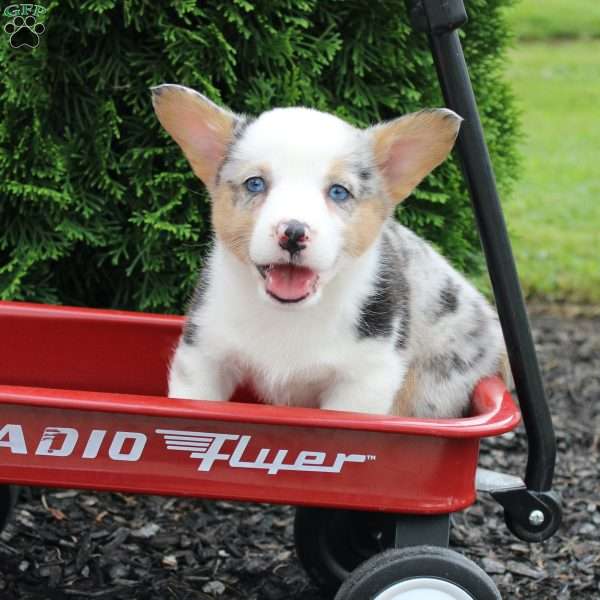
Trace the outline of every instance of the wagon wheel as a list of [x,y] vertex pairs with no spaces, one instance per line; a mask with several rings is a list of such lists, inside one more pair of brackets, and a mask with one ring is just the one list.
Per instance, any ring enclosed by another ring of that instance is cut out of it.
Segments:
[[319,587],[331,593],[335,593],[342,583],[358,565],[381,551],[394,546],[394,536],[395,528],[394,515],[359,511],[298,507],[295,515],[294,533],[297,555],[304,568]]
[[2,531],[9,519],[17,499],[19,489],[17,486],[5,485],[0,485],[0,531]]
[[499,592],[491,578],[473,562],[456,552],[446,548],[430,546],[417,546],[400,549],[392,549],[371,558],[354,571],[338,591],[334,600],[502,600]]

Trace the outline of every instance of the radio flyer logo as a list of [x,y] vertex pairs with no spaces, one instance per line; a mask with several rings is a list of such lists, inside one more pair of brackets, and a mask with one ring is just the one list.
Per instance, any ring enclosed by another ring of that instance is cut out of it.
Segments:
[[4,26],[4,31],[9,37],[9,44],[15,49],[25,47],[33,49],[38,47],[41,35],[45,32],[45,25],[39,21],[45,14],[47,10],[44,6],[32,4],[14,4],[6,7],[3,12],[3,16],[10,19]]
[[[199,460],[198,471],[210,471],[215,461],[225,461],[231,468],[254,469],[264,470],[271,476],[283,471],[296,471],[330,473],[340,473],[345,463],[362,463],[376,459],[374,455],[337,453],[333,458],[328,457],[327,452],[303,450],[289,457],[290,451],[286,449],[273,450],[268,448],[261,448],[253,459],[245,456],[248,447],[253,437],[248,435],[196,432],[160,429],[155,432],[163,436],[167,450],[183,451],[189,454],[191,458]],[[225,453],[223,446],[232,442],[236,442]]]
[[[196,471],[209,472],[217,462],[229,468],[258,470],[272,476],[285,471],[325,473],[338,474],[349,463],[365,463],[376,460],[376,455],[306,450],[292,450],[284,448],[266,448],[250,435],[182,430],[156,429],[154,433],[163,438],[163,447],[168,451],[185,452],[196,464]],[[105,429],[95,429],[85,434],[72,427],[46,427],[38,439],[26,441],[25,429],[19,424],[6,424],[0,427],[0,457],[5,450],[12,454],[62,458],[72,457],[78,459],[94,460],[98,458],[114,461],[137,462],[144,459],[144,452],[149,441],[148,434],[132,431],[109,431]]]

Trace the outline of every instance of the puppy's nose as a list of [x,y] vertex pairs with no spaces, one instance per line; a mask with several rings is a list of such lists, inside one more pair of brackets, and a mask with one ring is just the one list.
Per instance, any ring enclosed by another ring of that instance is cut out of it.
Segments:
[[293,255],[306,248],[306,243],[309,239],[309,229],[307,224],[295,220],[291,220],[289,221],[280,223],[277,228],[277,233],[279,246]]

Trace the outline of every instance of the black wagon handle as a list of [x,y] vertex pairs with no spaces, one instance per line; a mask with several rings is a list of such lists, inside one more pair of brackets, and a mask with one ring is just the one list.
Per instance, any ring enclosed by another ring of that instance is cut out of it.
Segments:
[[[457,149],[464,177],[467,183],[496,301],[528,440],[528,457],[523,489],[520,495],[513,487],[508,497],[503,490],[489,490],[504,507],[507,524],[520,537],[525,537],[514,528],[515,521],[524,521],[521,526],[535,537],[549,537],[560,523],[560,504],[551,489],[556,457],[556,446],[551,417],[547,404],[522,293],[496,186],[495,178],[462,48],[457,30],[468,21],[463,0],[406,0],[412,24],[417,31],[427,33],[446,105],[464,118],[457,142]],[[532,506],[531,511],[515,510],[525,504]]]

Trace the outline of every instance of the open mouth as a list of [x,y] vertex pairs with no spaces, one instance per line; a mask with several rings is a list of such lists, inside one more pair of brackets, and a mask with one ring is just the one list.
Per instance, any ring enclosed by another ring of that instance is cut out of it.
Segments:
[[307,298],[316,290],[319,278],[318,274],[310,268],[289,263],[282,264],[256,265],[258,271],[265,281],[266,291],[269,295],[278,301],[284,303],[294,303],[299,302]]

